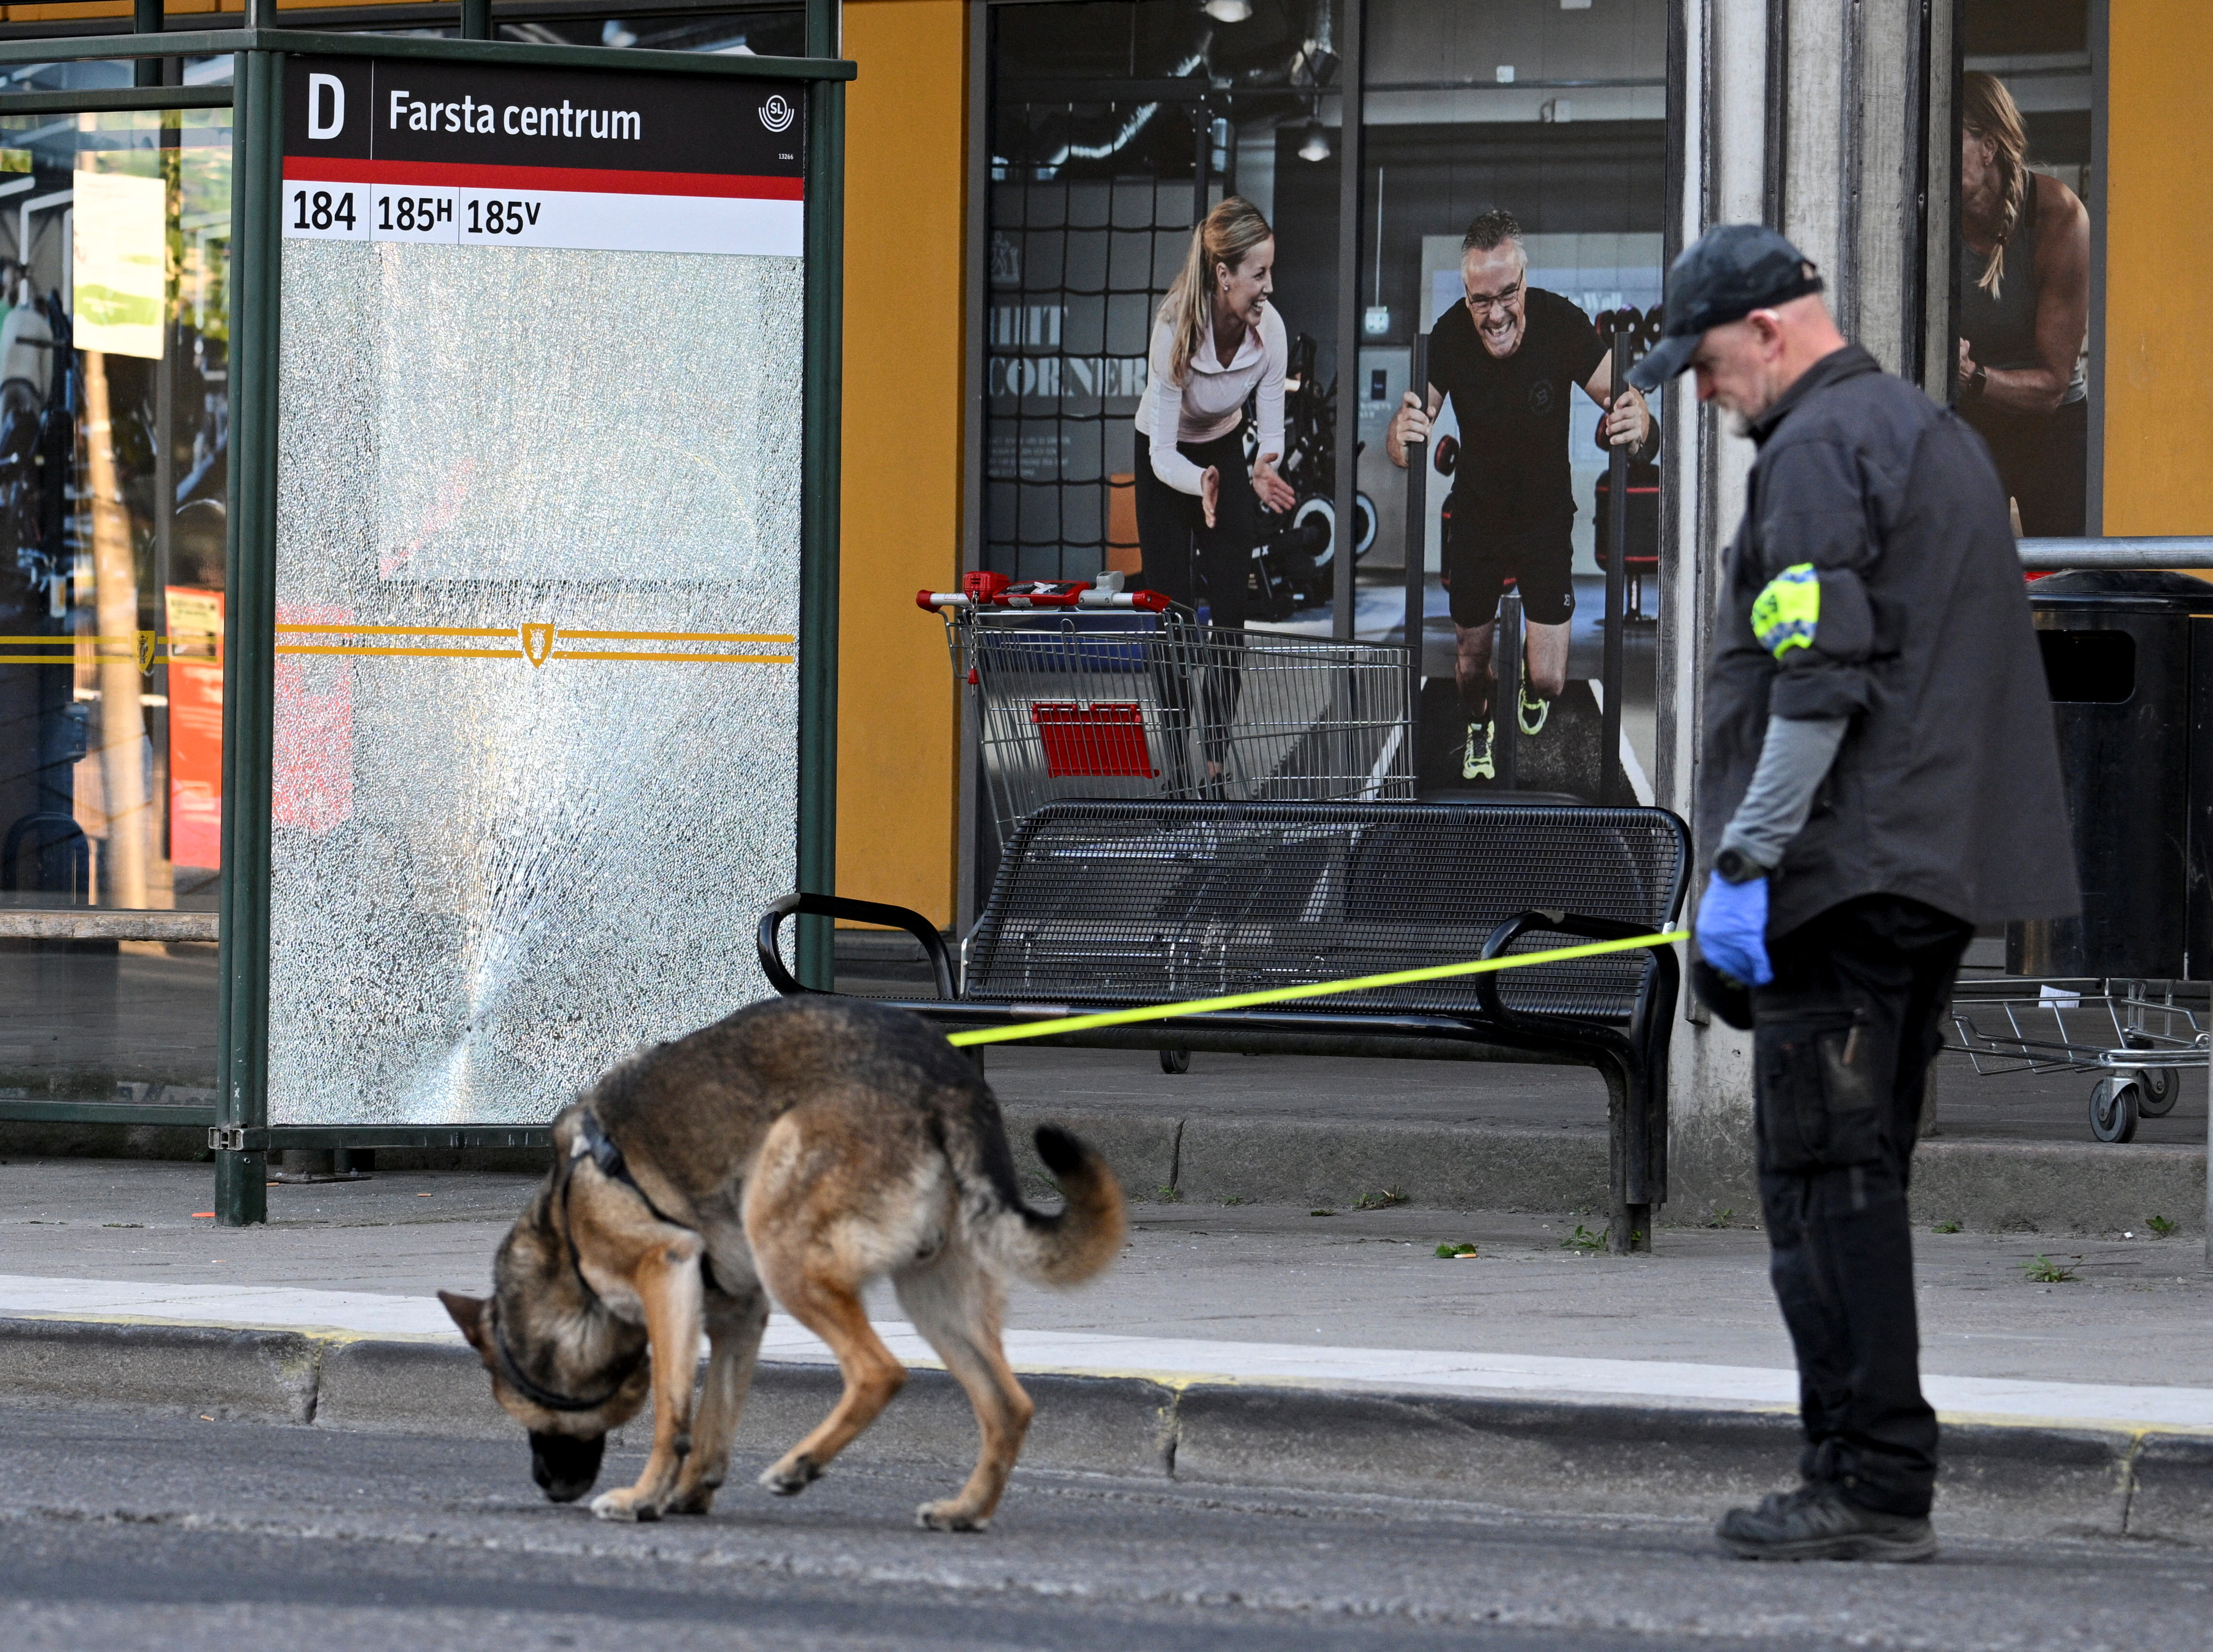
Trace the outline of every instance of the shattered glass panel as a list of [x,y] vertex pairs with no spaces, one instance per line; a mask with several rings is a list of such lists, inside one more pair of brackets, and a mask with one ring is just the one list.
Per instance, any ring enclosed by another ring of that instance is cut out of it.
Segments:
[[766,993],[752,942],[759,912],[795,882],[802,265],[789,259],[381,242],[289,241],[284,247],[269,1104],[271,1124],[542,1123],[600,1070],[641,1043],[680,1035]]

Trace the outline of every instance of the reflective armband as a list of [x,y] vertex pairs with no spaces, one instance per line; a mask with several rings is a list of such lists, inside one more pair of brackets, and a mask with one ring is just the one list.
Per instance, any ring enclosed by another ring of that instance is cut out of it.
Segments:
[[1756,599],[1751,611],[1751,627],[1759,643],[1780,661],[1790,649],[1813,647],[1820,616],[1820,584],[1816,570],[1810,563],[1789,566],[1765,586]]

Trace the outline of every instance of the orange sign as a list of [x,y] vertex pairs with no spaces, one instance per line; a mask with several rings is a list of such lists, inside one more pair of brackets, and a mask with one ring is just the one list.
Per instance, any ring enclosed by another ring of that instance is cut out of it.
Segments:
[[[223,592],[174,586],[166,588],[168,643],[170,860],[177,865],[217,869],[221,863]],[[149,651],[142,639],[142,662]]]

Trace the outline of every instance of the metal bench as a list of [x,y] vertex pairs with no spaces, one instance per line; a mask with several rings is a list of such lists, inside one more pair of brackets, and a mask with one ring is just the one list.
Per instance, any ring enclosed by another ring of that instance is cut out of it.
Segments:
[[[778,951],[780,926],[791,915],[817,915],[907,930],[924,947],[936,980],[936,998],[892,1001],[948,1028],[1025,1022],[1107,1009],[1165,1003],[1648,934],[1668,929],[1682,904],[1689,847],[1685,824],[1667,811],[1523,802],[1235,804],[1071,802],[1048,804],[1024,819],[1004,854],[986,910],[965,943],[958,978],[945,942],[928,919],[903,907],[808,893],[783,896],[760,919],[762,969],[781,995],[803,993]],[[1037,1043],[1106,1047],[1499,1060],[1588,1065],[1604,1075],[1609,1094],[1612,1249],[1649,1249],[1654,1208],[1666,1199],[1666,1057],[1680,984],[1673,949],[1656,948],[1394,988],[1038,1038]]]

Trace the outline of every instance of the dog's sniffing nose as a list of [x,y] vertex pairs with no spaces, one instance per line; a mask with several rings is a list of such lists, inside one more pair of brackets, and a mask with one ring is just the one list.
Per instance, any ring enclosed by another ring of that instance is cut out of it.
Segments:
[[532,1450],[533,1479],[550,1501],[561,1504],[576,1501],[590,1490],[596,1479],[605,1450],[605,1435],[582,1438],[562,1435],[533,1432],[529,1436]]

